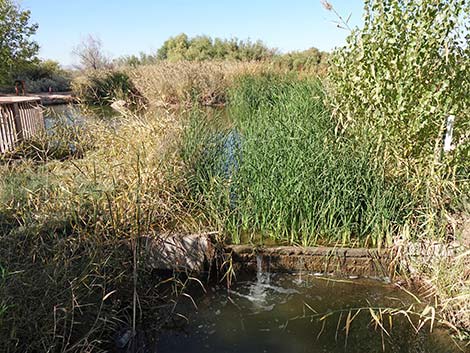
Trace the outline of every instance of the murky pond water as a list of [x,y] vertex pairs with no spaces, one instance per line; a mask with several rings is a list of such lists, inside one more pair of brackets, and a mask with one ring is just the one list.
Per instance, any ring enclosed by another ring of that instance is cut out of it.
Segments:
[[[194,303],[190,299],[179,304],[177,308],[178,313],[188,319],[187,324],[179,328],[169,327],[162,332],[157,346],[159,353],[248,352],[296,353],[305,352],[411,352],[429,353],[460,352],[445,330],[435,328],[431,334],[428,328],[416,333],[403,315],[395,315],[390,323],[388,316],[384,315],[381,321],[386,333],[373,321],[369,307],[375,308],[374,312],[377,316],[380,308],[394,307],[406,307],[415,301],[409,294],[394,286],[375,280],[336,280],[309,275],[271,274],[259,272],[256,279],[246,281],[240,280],[229,290],[221,286],[210,289],[205,293],[201,290],[193,296]],[[329,316],[322,320],[325,313]]]

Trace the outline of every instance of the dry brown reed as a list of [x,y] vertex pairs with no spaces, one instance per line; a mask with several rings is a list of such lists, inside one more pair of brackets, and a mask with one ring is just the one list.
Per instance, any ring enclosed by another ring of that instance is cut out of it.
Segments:
[[214,61],[194,62],[184,61],[176,62],[161,62],[156,64],[141,66],[132,69],[128,69],[128,73],[136,87],[152,106],[190,105],[195,102],[204,105],[220,105],[226,102],[228,89],[235,77],[245,74],[254,74],[268,71],[273,69],[271,64],[260,62]]

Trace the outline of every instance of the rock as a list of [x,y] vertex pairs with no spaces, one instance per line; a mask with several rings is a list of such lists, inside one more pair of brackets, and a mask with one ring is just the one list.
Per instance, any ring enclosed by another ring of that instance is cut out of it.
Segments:
[[211,262],[215,253],[213,245],[209,237],[216,233],[204,233],[200,234],[183,235],[181,234],[169,234],[152,237],[144,237],[144,250],[147,255],[148,265],[153,268],[161,270],[172,270],[192,272],[199,272],[204,270],[204,265]]
[[224,249],[232,258],[235,271],[253,272],[257,270],[258,261],[258,257],[262,257],[261,265],[264,270],[272,272],[296,272],[300,271],[314,273],[314,275],[326,275],[330,273],[342,276],[353,276],[360,277],[364,276],[375,277],[389,277],[392,269],[390,265],[391,261],[388,249],[365,249],[330,247],[307,247],[285,246],[263,247],[255,247],[247,245],[229,245]]
[[112,103],[111,103],[110,107],[114,110],[118,112],[123,115],[130,113],[130,110],[128,109],[128,105],[126,101],[122,100],[117,100]]
[[117,348],[121,349],[125,347],[128,344],[132,337],[132,330],[128,329],[122,329],[122,330],[118,332],[115,338],[115,343]]

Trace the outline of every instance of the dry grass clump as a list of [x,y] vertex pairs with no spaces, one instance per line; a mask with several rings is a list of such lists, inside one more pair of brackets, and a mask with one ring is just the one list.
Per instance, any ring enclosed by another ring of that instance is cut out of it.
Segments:
[[467,339],[470,339],[470,249],[468,251],[457,256],[450,261],[443,261],[439,266],[434,269],[431,281],[437,289],[437,293],[440,299],[441,311],[455,326],[466,329]]
[[460,339],[470,340],[470,248],[457,242],[451,243],[428,241],[424,240],[420,242],[410,242],[402,240],[396,243],[402,268],[401,275],[406,275],[405,271],[409,271],[410,280],[421,288],[421,296],[429,299],[438,310],[439,314],[453,331],[459,334]]
[[466,251],[461,251],[454,257],[442,259],[431,264],[421,263],[421,273],[426,275],[425,283],[427,284],[430,295],[434,295],[439,308],[442,315],[457,328],[461,329],[462,334],[462,338],[470,339],[470,249]]
[[138,91],[129,77],[124,71],[106,69],[108,70],[101,70],[89,71],[73,79],[71,87],[75,96],[79,99],[81,103],[92,105],[108,105],[117,100],[124,100],[129,104],[134,106],[141,105],[146,103],[139,91]]
[[268,70],[272,70],[269,64],[257,62],[214,61],[192,62],[187,61],[171,62],[162,61],[156,64],[141,66],[129,70],[129,75],[136,87],[152,106],[190,105],[195,102],[204,105],[219,105],[226,102],[228,89],[235,77],[244,74],[254,74]]

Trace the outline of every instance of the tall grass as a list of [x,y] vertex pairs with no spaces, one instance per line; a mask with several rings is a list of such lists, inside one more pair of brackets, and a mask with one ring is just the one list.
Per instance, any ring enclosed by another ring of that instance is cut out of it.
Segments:
[[[403,186],[403,181],[388,179],[383,161],[374,159],[373,151],[335,134],[335,124],[325,106],[323,89],[320,81],[268,74],[259,76],[242,76],[230,91],[229,117],[214,117],[208,122],[196,114],[188,128],[183,156],[189,167],[188,183],[209,222],[227,232],[234,242],[240,242],[241,235],[262,236],[293,244],[311,245],[320,243],[378,245],[390,243],[391,239],[409,219],[414,200]],[[214,119],[219,121],[218,129]]]
[[302,60],[298,64],[291,63],[290,59],[270,61],[255,61],[251,62],[211,60],[203,61],[161,61],[151,64],[135,66],[124,66],[114,70],[92,71],[76,78],[73,82],[72,86],[75,93],[85,104],[110,104],[114,99],[126,100],[130,103],[154,107],[189,107],[197,105],[202,106],[219,106],[227,104],[228,91],[238,76],[250,74],[249,75],[272,72],[287,73],[297,69],[301,75],[325,75],[326,68],[317,67],[316,61],[313,67],[309,69],[309,55],[301,54]]
[[[103,351],[112,346],[113,334],[119,329],[130,327],[156,313],[156,306],[166,305],[162,291],[157,289],[158,279],[144,266],[137,266],[143,260],[138,247],[130,248],[129,243],[143,235],[147,236],[170,229],[183,229],[184,208],[177,196],[181,164],[177,161],[174,143],[177,139],[180,125],[175,117],[161,112],[139,117],[130,116],[111,121],[87,121],[85,136],[74,136],[76,143],[90,143],[93,148],[79,148],[84,154],[64,159],[61,153],[56,160],[47,150],[24,153],[22,160],[4,160],[0,165],[0,338],[2,350],[14,352],[66,352]],[[47,143],[34,145],[38,149],[51,146]],[[139,304],[133,309],[137,299]]]

